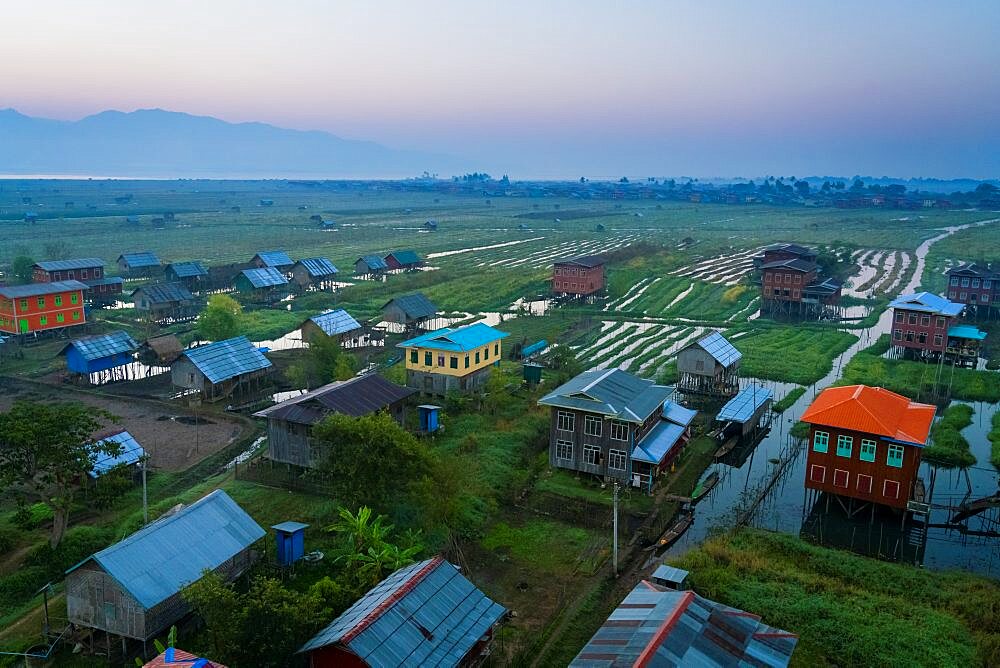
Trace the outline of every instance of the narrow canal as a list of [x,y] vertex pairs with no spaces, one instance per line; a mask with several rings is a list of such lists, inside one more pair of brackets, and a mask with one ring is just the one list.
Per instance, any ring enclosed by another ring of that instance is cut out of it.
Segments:
[[[1000,512],[994,509],[967,521],[963,532],[946,526],[952,511],[948,509],[965,501],[997,493],[999,476],[989,460],[990,444],[986,437],[998,404],[974,404],[973,424],[963,430],[978,464],[965,470],[937,470],[931,490],[932,467],[924,463],[921,470],[933,504],[925,534],[923,520],[908,519],[904,528],[898,516],[862,513],[853,518],[823,497],[809,508],[804,488],[806,451],[800,450],[792,457],[773,486],[764,493],[782,456],[792,442],[788,432],[819,392],[837,380],[852,357],[891,329],[891,312],[886,310],[872,327],[854,332],[860,339],[834,361],[833,370],[818,382],[806,388],[805,394],[782,414],[776,416],[770,432],[757,445],[735,450],[709,469],[720,473],[720,482],[695,508],[695,522],[666,554],[679,554],[702,542],[711,532],[732,527],[752,506],[748,524],[798,535],[807,533],[812,540],[882,558],[897,559],[938,569],[960,568],[1000,577]],[[995,223],[996,219],[948,228],[919,245],[915,253],[916,269],[909,283],[899,289],[903,294],[915,291],[920,284],[931,245],[964,228]],[[784,396],[795,385],[756,380],[773,391],[776,398]],[[756,379],[744,379],[744,385]]]

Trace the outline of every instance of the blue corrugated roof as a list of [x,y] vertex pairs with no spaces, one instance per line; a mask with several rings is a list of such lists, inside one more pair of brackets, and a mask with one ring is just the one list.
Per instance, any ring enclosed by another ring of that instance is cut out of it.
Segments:
[[322,277],[337,274],[338,270],[328,258],[320,257],[314,258],[305,258],[298,261],[307,271],[310,277]]
[[15,286],[0,286],[0,295],[10,299],[30,297],[79,290],[84,291],[88,289],[88,285],[79,281],[72,280],[71,280],[44,283],[37,283]]
[[241,273],[249,282],[255,288],[262,288],[278,286],[287,284],[288,282],[284,275],[279,271],[272,267],[262,267],[264,268],[245,269]]
[[105,276],[105,277],[94,279],[84,279],[83,281],[88,287],[92,287],[104,285],[123,285],[124,279],[118,276]]
[[370,270],[383,270],[388,268],[388,266],[383,258],[377,255],[366,255],[359,258],[359,261],[363,261]]
[[124,260],[130,268],[135,268],[158,267],[160,264],[160,260],[152,251],[141,251],[143,252],[124,253],[118,257],[118,262]]
[[631,456],[633,460],[659,465],[664,459],[679,442],[685,431],[684,426],[662,419],[641,441],[635,445]]
[[909,295],[900,296],[889,304],[890,308],[896,308],[949,316],[958,316],[964,308],[963,304],[953,302],[943,297],[925,291]]
[[179,278],[189,278],[207,276],[209,272],[197,261],[187,261],[183,262],[175,262],[166,266]]
[[974,326],[965,324],[951,327],[948,330],[948,337],[976,340],[982,341],[986,338],[987,332],[980,330]]
[[414,250],[404,250],[400,251],[394,251],[388,254],[385,259],[387,260],[390,256],[394,257],[399,264],[404,265],[413,265],[421,263],[422,261],[419,255]]
[[661,415],[665,419],[685,427],[690,425],[697,413],[695,409],[689,409],[673,401],[668,401],[664,403]]
[[76,349],[83,359],[89,362],[113,356],[117,354],[135,352],[140,346],[126,331],[116,331],[111,333],[89,336],[74,340],[64,346],[61,352],[63,355],[71,347]]
[[138,288],[132,292],[131,298],[134,302],[136,293],[142,293],[151,304],[165,304],[175,302],[191,301],[195,297],[184,284],[179,282],[172,282],[170,283],[157,283],[148,285]]
[[260,260],[266,267],[281,267],[293,265],[293,262],[287,253],[282,250],[259,251],[254,257]]
[[335,644],[345,645],[367,665],[384,667],[411,666],[456,666],[479,641],[507,613],[505,608],[487,597],[459,572],[457,568],[439,556],[396,571],[370,591],[301,648],[300,652],[309,651]]
[[213,384],[247,373],[271,367],[271,362],[244,335],[187,350],[181,355],[188,358]]
[[146,455],[145,451],[128,431],[123,431],[97,440],[101,442],[112,442],[122,445],[122,452],[116,456],[99,454],[92,467],[91,474],[94,478],[101,475],[116,466],[122,464],[132,464],[137,462]]
[[548,344],[546,340],[543,339],[535,343],[524,347],[521,351],[521,355],[526,358],[547,348]]
[[120,542],[102,550],[67,571],[71,572],[84,563],[93,560],[112,577],[147,610],[177,593],[185,586],[201,578],[204,570],[214,570],[265,535],[265,531],[222,490],[216,490],[172,515],[158,519]]
[[717,420],[744,423],[751,419],[757,410],[773,397],[772,391],[759,385],[751,384],[740,392],[723,406],[717,416]]
[[42,269],[46,271],[56,271],[86,269],[104,266],[104,261],[99,258],[78,258],[76,259],[44,261],[37,262],[34,266]]
[[330,336],[337,335],[356,330],[361,328],[361,325],[349,314],[343,309],[337,309],[335,310],[329,310],[311,317],[308,319],[314,323],[326,334]]
[[476,323],[458,328],[444,328],[433,331],[397,344],[399,348],[417,347],[458,352],[467,352],[507,337],[509,333],[498,330],[483,323]]
[[619,369],[610,369],[585,371],[557,388],[539,400],[537,404],[553,407],[561,407],[614,417],[629,422],[642,422],[654,411],[661,408],[674,391],[672,387],[657,385],[653,381],[635,376]]
[[406,320],[414,320],[424,318],[435,315],[439,308],[422,293],[418,292],[416,293],[402,295],[394,298],[382,306],[382,311],[391,305],[398,307],[403,313]]
[[697,345],[703,349],[724,367],[728,367],[732,364],[741,360],[742,354],[724,337],[718,331],[714,331],[689,345]]
[[286,521],[272,526],[270,528],[280,531],[291,533],[308,528],[311,525],[293,521]]

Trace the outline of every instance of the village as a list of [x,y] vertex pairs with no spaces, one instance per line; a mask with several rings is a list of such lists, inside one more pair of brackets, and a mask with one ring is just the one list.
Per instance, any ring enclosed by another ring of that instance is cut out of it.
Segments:
[[617,182],[513,182],[478,178],[462,180],[213,182],[5,181],[0,193],[0,438],[0,665],[167,666],[206,660],[217,666],[373,666],[864,665],[874,651],[885,665],[988,665],[999,660],[996,581],[1000,562],[1000,238],[994,192],[965,193],[960,209],[942,197],[860,186],[758,188]]

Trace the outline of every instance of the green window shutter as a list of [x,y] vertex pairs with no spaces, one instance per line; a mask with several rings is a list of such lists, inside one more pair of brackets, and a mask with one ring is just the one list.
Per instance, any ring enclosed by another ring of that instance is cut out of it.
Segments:
[[853,442],[853,437],[840,435],[837,442],[837,455],[843,457],[851,458]]
[[418,351],[415,349],[411,349],[410,354],[410,362],[414,364],[418,363]]
[[875,462],[876,458],[876,442],[869,439],[862,439],[859,457],[861,461],[870,462]]
[[886,465],[897,468],[902,468],[903,464],[904,450],[903,446],[897,445],[889,445],[887,455]]
[[813,451],[821,453],[827,453],[828,451],[829,434],[826,432],[817,431],[814,436]]
[[424,357],[424,366],[433,366],[433,354],[430,352],[425,352]]

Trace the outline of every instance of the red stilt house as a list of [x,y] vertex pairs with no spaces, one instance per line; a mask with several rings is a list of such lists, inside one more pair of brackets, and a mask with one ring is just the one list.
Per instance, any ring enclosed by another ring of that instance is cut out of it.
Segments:
[[802,415],[801,420],[810,426],[805,488],[862,501],[876,503],[899,509],[906,509],[910,500],[922,501],[918,476],[922,448],[926,445],[936,410],[934,406],[912,402],[908,398],[882,388],[854,385],[826,388]]
[[71,326],[84,324],[86,319],[83,296],[88,286],[76,280],[67,280],[18,286],[0,287],[0,332],[15,334],[28,334]]
[[604,257],[596,256],[588,256],[560,261],[555,261],[553,269],[553,293],[560,295],[587,297],[603,292],[605,285]]

